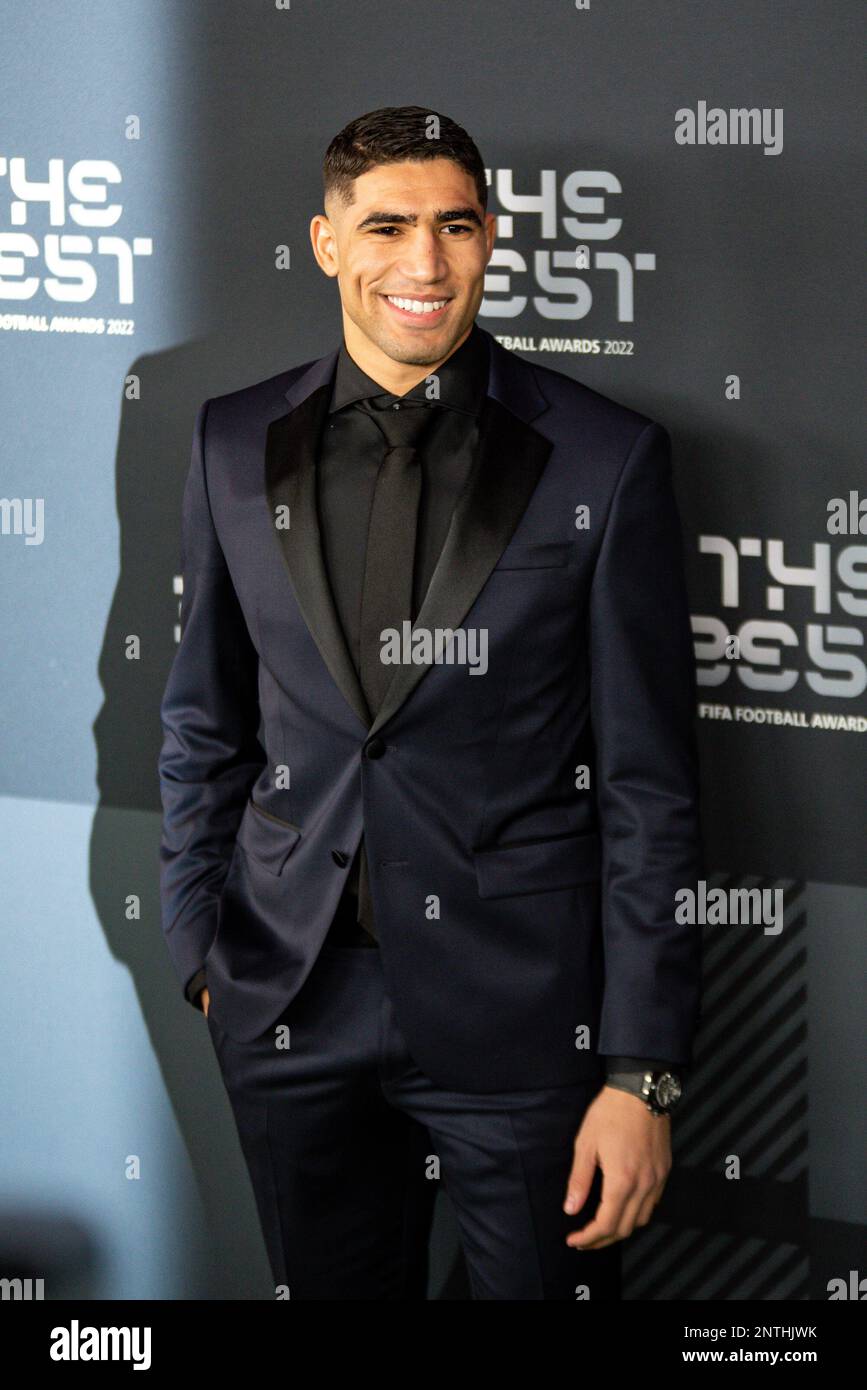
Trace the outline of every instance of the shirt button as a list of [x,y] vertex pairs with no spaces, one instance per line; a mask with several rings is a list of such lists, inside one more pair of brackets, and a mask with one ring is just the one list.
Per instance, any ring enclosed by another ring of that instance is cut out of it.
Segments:
[[381,757],[386,750],[386,746],[382,739],[375,737],[369,741],[365,747],[365,754],[370,759],[376,759]]

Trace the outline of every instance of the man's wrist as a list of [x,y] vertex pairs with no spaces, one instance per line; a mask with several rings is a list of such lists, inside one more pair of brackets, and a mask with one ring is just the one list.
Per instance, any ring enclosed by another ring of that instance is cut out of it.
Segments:
[[[607,1070],[605,1085],[632,1095],[643,1102],[655,1116],[669,1115],[682,1096],[682,1078],[675,1064],[669,1067],[663,1063],[650,1062],[643,1070],[621,1070],[611,1067]],[[636,1065],[642,1059],[609,1059]]]

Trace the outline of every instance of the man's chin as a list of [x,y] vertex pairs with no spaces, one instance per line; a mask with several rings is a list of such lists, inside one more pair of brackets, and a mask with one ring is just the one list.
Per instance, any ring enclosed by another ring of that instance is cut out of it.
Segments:
[[367,329],[367,335],[378,348],[394,361],[407,365],[421,366],[442,361],[451,351],[459,339],[465,334],[467,325],[460,326],[456,329],[454,325],[444,326],[441,330],[419,331],[408,328],[405,332],[397,331],[390,325],[377,325],[375,333]]

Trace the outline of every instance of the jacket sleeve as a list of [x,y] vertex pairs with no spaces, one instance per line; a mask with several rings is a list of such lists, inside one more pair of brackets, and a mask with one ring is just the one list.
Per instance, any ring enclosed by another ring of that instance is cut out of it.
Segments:
[[676,922],[677,890],[695,889],[702,867],[695,718],[696,678],[679,517],[672,485],[669,434],[651,421],[633,443],[615,488],[598,557],[590,595],[591,718],[596,750],[596,792],[602,842],[602,921],[605,973],[598,1051],[603,1054],[666,1058],[681,1066],[689,1065],[701,1007],[701,927]]
[[185,996],[187,1000],[203,1013],[204,1011],[199,996],[202,990],[207,987],[207,979],[205,969],[199,969],[185,987]]
[[163,814],[160,847],[160,884],[162,923],[172,961],[184,993],[201,967],[215,935],[220,894],[234,848],[237,828],[252,786],[267,758],[259,740],[258,658],[215,530],[208,495],[205,465],[205,439],[209,400],[198,411],[183,502],[181,635],[160,707],[163,736],[158,766]]
[[648,1070],[655,1071],[678,1071],[677,1067],[672,1062],[656,1059],[638,1058],[606,1055],[604,1059],[606,1075],[610,1075],[618,1073],[643,1073]]

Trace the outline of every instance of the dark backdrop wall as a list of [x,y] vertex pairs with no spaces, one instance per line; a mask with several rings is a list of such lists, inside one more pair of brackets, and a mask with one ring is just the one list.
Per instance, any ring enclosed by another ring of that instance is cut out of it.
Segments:
[[[671,431],[694,619],[709,886],[782,889],[782,925],[707,925],[705,1013],[691,1088],[675,1130],[676,1168],[655,1223],[627,1244],[627,1297],[825,1299],[863,1255],[865,1059],[861,1010],[867,895],[864,825],[867,543],[860,506],[861,324],[863,22],[856,0],[732,0],[723,7],[678,0],[419,2],[145,0],[65,6],[3,3],[0,70],[0,349],[2,356],[2,818],[4,927],[0,944],[4,1131],[0,1199],[24,1217],[37,1271],[52,1271],[51,1290],[100,1297],[273,1296],[234,1129],[201,1017],[183,1005],[160,938],[157,886],[159,701],[176,640],[180,502],[198,403],[329,351],[340,340],[337,288],[314,266],[307,227],[321,200],[320,161],[331,136],[353,116],[383,105],[418,104],[450,114],[474,135],[486,164],[499,233],[479,322],[508,346],[653,416]],[[431,1296],[466,1297],[452,1215],[441,1202]]]

